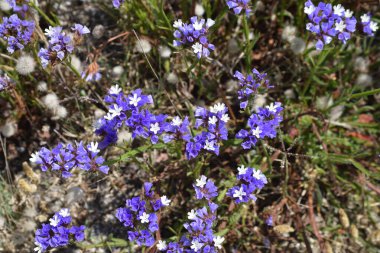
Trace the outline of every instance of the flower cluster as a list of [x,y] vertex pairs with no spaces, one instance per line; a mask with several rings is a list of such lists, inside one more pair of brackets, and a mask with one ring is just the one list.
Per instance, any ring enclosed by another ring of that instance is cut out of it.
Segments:
[[158,222],[158,218],[156,212],[160,210],[163,206],[169,206],[171,201],[165,195],[161,197],[157,198],[152,188],[152,183],[146,182],[144,185],[144,198],[134,197],[130,199],[126,200],[126,204],[125,207],[118,208],[116,214],[117,219],[128,229],[128,239],[131,241],[135,241],[140,246],[142,245],[150,247],[155,243],[154,232],[158,230],[159,227]]
[[3,91],[9,89],[12,85],[12,81],[8,76],[7,74],[2,75],[4,76],[0,76],[0,91]]
[[29,7],[27,3],[30,1],[28,0],[6,0],[10,6],[13,10],[15,12],[17,12],[24,16],[27,11],[28,11]]
[[16,49],[22,49],[29,43],[34,31],[35,27],[35,22],[27,20],[21,20],[15,13],[9,17],[3,17],[3,21],[0,25],[0,38],[4,39],[7,43],[7,51],[12,54]]
[[193,209],[187,214],[189,222],[185,223],[184,227],[188,232],[182,236],[179,242],[171,242],[168,244],[164,241],[159,241],[156,248],[161,251],[166,251],[167,253],[182,252],[202,252],[213,253],[217,252],[217,249],[221,249],[224,238],[220,236],[216,236],[213,229],[216,219],[216,212],[218,205],[212,202],[212,198],[214,198],[218,195],[216,186],[214,185],[213,181],[202,175],[193,186],[194,186],[196,193],[196,198],[199,199],[205,198],[207,201],[207,205],[201,208],[195,210]]
[[238,79],[239,84],[240,88],[237,93],[238,93],[238,98],[241,102],[240,103],[240,108],[244,110],[247,106],[250,99],[257,93],[260,88],[270,88],[274,87],[270,85],[266,73],[261,74],[258,70],[254,68],[252,71],[253,75],[249,75],[246,77],[241,73],[238,71],[235,72],[234,77]]
[[100,171],[105,174],[107,174],[109,170],[108,166],[104,165],[104,158],[97,155],[100,151],[98,148],[98,143],[94,142],[86,146],[84,146],[81,141],[80,143],[75,145],[69,144],[65,146],[61,143],[57,145],[54,149],[50,150],[44,147],[39,151],[33,154],[30,161],[39,165],[44,172],[49,170],[56,171],[61,171],[63,177],[67,178],[72,176],[71,170],[75,168],[79,168],[86,171]]
[[318,40],[316,44],[317,50],[322,50],[325,45],[331,43],[334,37],[336,37],[345,44],[347,40],[351,38],[351,34],[356,31],[356,25],[357,21],[355,17],[353,17],[353,12],[339,4],[335,6],[321,2],[316,6],[309,0],[305,4],[304,12],[308,15],[308,17],[311,22],[307,23],[306,29],[310,31],[316,35]]
[[219,151],[221,140],[228,140],[228,131],[226,125],[230,119],[228,113],[227,114],[228,109],[223,103],[219,103],[214,105],[208,110],[202,107],[198,107],[195,112],[196,121],[194,127],[199,130],[202,126],[203,131],[195,136],[194,135],[193,139],[186,144],[186,155],[188,159],[196,157],[202,149],[206,151],[216,153],[214,154],[219,155]]
[[84,26],[79,24],[75,24],[75,26],[71,29],[75,32],[74,37],[74,41],[72,41],[71,37],[67,35],[62,31],[62,27],[59,26],[55,27],[51,27],[51,26],[47,29],[45,29],[45,34],[49,39],[49,44],[48,48],[41,48],[38,54],[39,58],[40,56],[42,66],[45,68],[51,63],[53,66],[58,63],[64,60],[64,59],[68,54],[72,53],[74,49],[74,45],[81,41],[81,36],[90,32],[88,28]]
[[371,15],[369,14],[364,14],[360,17],[361,19],[361,23],[363,27],[363,32],[369,36],[374,36],[374,31],[375,33],[378,29],[378,24],[375,22],[371,20]]
[[146,139],[150,139],[153,144],[158,142],[161,135],[164,142],[167,143],[174,140],[186,142],[186,155],[188,159],[197,157],[201,151],[212,152],[218,155],[221,141],[228,139],[228,131],[226,125],[229,120],[228,111],[227,107],[223,104],[219,103],[211,107],[210,110],[200,107],[196,109],[195,114],[196,117],[195,128],[201,131],[193,137],[192,136],[189,129],[190,123],[187,116],[183,120],[178,116],[174,117],[171,121],[167,121],[168,116],[163,114],[155,115],[148,110],[143,108],[146,105],[153,104],[153,100],[151,96],[142,94],[140,89],[132,91],[130,95],[127,96],[123,94],[120,88],[116,85],[111,88],[108,95],[105,98],[105,102],[110,104],[108,114],[96,122],[96,128],[95,133],[104,136],[103,140],[100,144],[101,149],[117,141],[117,130],[124,125],[128,127],[132,134],[132,138],[141,137]]
[[256,201],[256,197],[253,194],[254,191],[258,189],[262,189],[267,182],[267,178],[261,171],[254,168],[244,167],[246,166],[242,165],[238,168],[238,173],[237,178],[242,184],[235,186],[228,190],[227,195],[234,199],[236,203],[248,202],[250,200]]
[[44,252],[49,248],[55,248],[64,246],[68,245],[71,237],[73,237],[75,241],[83,241],[84,235],[85,226],[73,226],[69,227],[72,219],[70,215],[69,209],[64,208],[58,212],[51,218],[49,223],[42,224],[42,228],[37,230],[35,234],[35,244],[37,248],[33,249],[39,253]]
[[207,58],[210,54],[210,49],[212,52],[215,48],[215,46],[208,42],[207,36],[209,28],[216,23],[211,19],[207,19],[207,22],[204,18],[199,20],[197,16],[195,16],[190,19],[191,23],[183,23],[181,19],[175,21],[173,27],[177,29],[174,33],[174,37],[177,39],[172,42],[174,46],[188,45],[191,44],[193,51],[197,56],[199,60],[202,56]]
[[282,120],[280,113],[283,109],[280,102],[276,102],[269,105],[270,106],[262,107],[258,108],[258,112],[251,115],[248,121],[248,125],[250,129],[249,131],[242,129],[236,134],[236,138],[243,139],[242,147],[245,149],[249,149],[253,146],[255,146],[258,139],[262,139],[266,137],[273,138],[277,135],[276,129]]
[[245,11],[246,16],[249,16],[252,11],[249,5],[249,0],[226,0],[227,5],[229,9],[233,9],[233,10],[236,15],[240,14],[242,10],[246,10]]

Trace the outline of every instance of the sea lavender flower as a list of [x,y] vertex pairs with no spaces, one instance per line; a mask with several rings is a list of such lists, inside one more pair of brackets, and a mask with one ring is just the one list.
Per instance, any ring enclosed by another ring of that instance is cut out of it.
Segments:
[[246,16],[249,16],[252,11],[249,5],[249,0],[226,0],[227,5],[229,9],[233,9],[233,10],[236,15],[240,14],[242,10],[246,10],[245,11]]
[[189,120],[187,116],[186,116],[183,121],[179,116],[177,116],[173,118],[171,122],[167,124],[165,131],[166,133],[170,133],[163,137],[163,141],[166,143],[170,142],[174,140],[183,140],[187,142],[191,140],[191,134],[189,128]]
[[13,86],[13,81],[9,78],[7,74],[2,75],[4,76],[0,76],[0,92],[8,89]]
[[205,198],[206,200],[210,201],[210,200],[218,195],[217,190],[217,188],[212,180],[208,179],[207,178],[207,177],[203,175],[198,179],[197,179],[195,184],[193,184],[196,194],[196,198],[199,199]]
[[13,10],[15,12],[19,13],[24,17],[26,13],[29,9],[29,7],[27,3],[30,1],[28,0],[6,0],[10,6]]
[[363,27],[363,32],[369,36],[374,36],[374,34],[378,29],[378,24],[370,19],[372,18],[370,14],[364,14],[360,17],[361,19],[361,23]]
[[235,72],[234,77],[238,79],[239,84],[240,88],[237,93],[238,93],[238,98],[241,102],[240,103],[240,107],[241,109],[245,109],[247,107],[249,100],[253,98],[255,94],[257,94],[260,89],[263,88],[267,89],[272,87],[274,86],[270,85],[269,80],[266,73],[261,74],[258,70],[254,68],[252,71],[252,75],[248,75],[246,78],[243,74],[238,71]]
[[192,140],[188,141],[186,145],[186,153],[187,159],[195,158],[199,153],[202,149],[208,152],[212,152],[219,156],[220,143],[224,140],[228,140],[228,135],[227,124],[230,119],[228,113],[227,114],[228,108],[222,103],[218,103],[210,107],[209,110],[202,107],[198,107],[195,112],[196,121],[194,127],[197,129],[203,129],[203,131],[194,136]]
[[0,37],[6,41],[7,45],[7,51],[12,54],[16,49],[22,49],[29,43],[34,31],[35,25],[34,21],[25,20],[21,20],[15,13],[9,17],[3,17],[3,21],[0,25]]
[[107,174],[109,170],[108,166],[104,165],[104,159],[102,156],[98,156],[99,151],[97,142],[93,142],[85,146],[81,142],[74,145],[70,144],[66,145],[66,146],[61,143],[57,145],[54,149],[50,150],[44,147],[39,151],[33,154],[30,161],[39,165],[42,171],[46,171],[50,170],[55,171],[61,171],[63,177],[67,178],[72,176],[71,170],[75,168],[79,168],[86,171],[100,171],[105,174]]
[[334,37],[336,37],[345,44],[347,40],[351,38],[351,34],[356,31],[356,25],[357,21],[355,17],[352,16],[353,12],[345,8],[339,4],[335,6],[321,2],[316,6],[309,0],[305,4],[304,11],[308,16],[308,17],[311,22],[307,23],[306,28],[308,30],[315,34],[317,38],[316,46],[317,50],[322,50],[325,45],[331,43]]
[[280,113],[283,109],[280,102],[275,102],[268,106],[259,108],[257,113],[252,114],[248,120],[248,124],[250,130],[241,129],[236,135],[236,138],[243,139],[242,147],[245,149],[250,149],[251,147],[256,145],[257,140],[262,139],[266,137],[270,138],[274,138],[277,134],[276,129],[279,125],[282,120]]
[[47,29],[45,29],[45,34],[49,39],[49,45],[47,49],[41,48],[38,54],[40,58],[42,66],[45,68],[47,67],[49,63],[53,66],[58,63],[63,61],[67,55],[71,54],[74,50],[74,46],[80,43],[82,39],[82,35],[86,34],[90,31],[88,28],[79,24],[74,24],[76,25],[72,28],[75,32],[73,41],[66,33],[62,31],[62,27],[59,26],[55,27],[51,27],[51,26]]
[[42,228],[37,230],[35,234],[35,246],[34,251],[40,252],[44,252],[50,248],[55,248],[65,246],[69,244],[70,240],[75,241],[83,241],[84,235],[85,226],[73,226],[69,227],[72,219],[70,213],[68,209],[64,208],[59,211],[60,212],[55,213],[53,217],[49,220],[49,223],[42,224]]
[[269,226],[273,226],[273,218],[274,217],[270,216],[266,219],[265,223]]
[[258,189],[262,189],[267,182],[267,178],[265,176],[261,171],[254,168],[246,167],[243,165],[238,168],[238,172],[237,179],[242,183],[238,185],[231,188],[227,191],[227,195],[234,199],[236,203],[247,202],[250,200],[256,201],[256,197],[254,196],[253,192]]
[[88,66],[87,70],[82,72],[81,75],[82,78],[86,80],[84,81],[90,82],[94,81],[98,81],[100,80],[102,76],[100,72],[99,74],[99,66],[95,61]]
[[126,204],[125,207],[118,208],[116,212],[116,217],[128,230],[127,232],[129,241],[134,241],[140,246],[146,246],[150,247],[155,243],[154,232],[158,230],[158,220],[156,212],[161,209],[161,208],[170,204],[170,200],[165,196],[157,198],[152,188],[152,183],[146,182],[144,185],[144,197],[134,197],[130,199],[126,200]]
[[120,8],[120,7],[124,2],[126,0],[113,0],[113,6],[116,8]]
[[174,33],[174,37],[177,39],[172,42],[174,46],[188,45],[192,45],[193,52],[197,55],[198,59],[202,57],[208,57],[210,54],[210,49],[212,52],[215,48],[215,46],[208,42],[207,36],[209,28],[214,25],[215,21],[211,19],[207,19],[207,22],[204,18],[199,20],[197,16],[195,16],[190,19],[191,23],[183,23],[181,19],[175,21],[173,27],[177,29]]

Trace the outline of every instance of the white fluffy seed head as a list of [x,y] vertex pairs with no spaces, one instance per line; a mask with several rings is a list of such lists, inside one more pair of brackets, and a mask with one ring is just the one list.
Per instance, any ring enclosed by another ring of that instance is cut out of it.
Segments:
[[17,61],[16,66],[16,70],[19,74],[23,75],[27,75],[31,73],[35,70],[36,63],[32,56],[28,55],[22,55]]
[[166,79],[170,84],[174,84],[178,83],[179,80],[177,75],[174,73],[172,72],[168,74],[166,78]]
[[96,25],[93,30],[92,33],[93,37],[96,39],[100,39],[104,34],[105,30],[104,26],[99,24],[100,25]]
[[296,54],[300,54],[303,53],[306,47],[306,43],[305,42],[302,38],[296,37],[290,41],[290,47],[292,51]]
[[39,81],[41,82],[38,82],[37,86],[37,90],[43,92],[47,91],[48,87],[47,88],[47,83],[43,81]]
[[370,75],[365,73],[361,73],[361,75],[360,73],[356,80],[356,86],[357,84],[360,88],[364,88],[372,85],[373,81],[372,75],[371,77]]
[[118,132],[118,137],[117,144],[123,144],[124,142],[129,143],[133,142],[132,141],[132,134],[129,132],[125,130],[121,130],[123,131]]
[[366,73],[368,72],[369,65],[370,63],[368,58],[360,57],[356,57],[354,61],[354,69],[359,72]]
[[65,118],[68,114],[68,113],[67,109],[63,106],[60,105],[54,109],[53,112],[54,116],[59,119]]
[[316,108],[320,110],[324,110],[328,108],[333,105],[333,101],[332,97],[328,96],[321,96],[323,97],[318,97],[316,101]]
[[253,108],[256,112],[257,111],[259,107],[263,107],[266,103],[266,95],[264,95],[258,94],[254,100],[253,104]]
[[165,46],[159,46],[158,51],[159,49],[159,53],[162,58],[169,58],[171,54],[171,51],[169,47]]
[[119,66],[115,66],[112,70],[112,75],[117,78],[121,76],[124,72],[124,68],[122,66],[118,65]]
[[0,0],[0,10],[4,11],[8,11],[11,10],[11,7],[9,3],[5,0]]
[[287,99],[293,99],[295,98],[295,94],[293,90],[294,89],[288,89],[286,90],[285,90],[284,94]]
[[54,93],[50,93],[48,94],[42,98],[42,101],[46,107],[52,110],[58,107],[59,105],[59,100],[58,96]]
[[200,3],[196,3],[194,12],[195,14],[195,15],[199,16],[203,16],[204,12],[205,14],[205,10],[204,8]]
[[77,56],[73,55],[71,57],[71,64],[80,74],[83,70],[83,68],[81,60],[80,60]]
[[14,135],[17,131],[17,125],[13,122],[7,122],[6,124],[2,126],[0,130],[2,135],[7,138],[8,138]]
[[330,112],[330,120],[335,121],[339,119],[342,115],[344,110],[344,106],[343,105],[340,105],[333,107]]
[[135,48],[134,47],[135,51],[136,51],[140,53],[149,53],[151,51],[152,47],[149,41],[144,39],[139,39],[141,40],[136,41]]
[[282,39],[287,40],[285,41],[291,42],[291,40],[295,38],[297,31],[296,27],[294,26],[289,25],[285,26],[282,32]]

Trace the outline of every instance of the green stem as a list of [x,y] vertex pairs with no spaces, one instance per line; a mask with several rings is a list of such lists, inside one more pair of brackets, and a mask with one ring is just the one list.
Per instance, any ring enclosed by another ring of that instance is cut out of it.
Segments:
[[245,57],[247,70],[248,72],[251,68],[250,52],[251,44],[250,46],[249,32],[249,28],[247,18],[244,14],[243,17],[243,29],[246,42],[245,53]]
[[83,79],[81,77],[81,74],[77,71],[79,70],[75,69],[71,63],[70,61],[69,63],[68,59],[65,63],[66,66],[69,67],[69,68],[79,79]]
[[349,99],[359,98],[372,95],[380,93],[380,88],[379,88],[377,89],[376,89],[368,91],[352,94]]
[[36,10],[49,24],[49,25],[53,26],[57,26],[57,24],[51,19],[37,6],[31,1],[30,3],[29,1],[29,6]]

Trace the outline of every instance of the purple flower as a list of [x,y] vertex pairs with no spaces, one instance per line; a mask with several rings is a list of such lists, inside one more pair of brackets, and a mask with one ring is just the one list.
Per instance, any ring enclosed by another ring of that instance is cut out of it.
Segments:
[[79,168],[86,171],[100,171],[105,174],[108,174],[109,168],[108,166],[104,165],[104,158],[98,155],[99,151],[97,142],[93,142],[85,147],[81,142],[75,145],[69,144],[65,146],[61,143],[57,145],[54,149],[50,150],[46,148],[43,148],[39,151],[33,154],[30,161],[40,165],[42,171],[46,171],[50,170],[55,171],[61,171],[63,178],[71,177],[72,175],[71,171],[75,168]]
[[265,220],[267,221],[265,221],[268,226],[273,226],[273,218],[274,217],[270,216]]
[[239,84],[240,88],[237,93],[238,93],[238,98],[241,102],[240,103],[240,107],[241,109],[245,109],[247,107],[249,100],[253,98],[255,94],[257,94],[260,89],[262,88],[269,89],[267,88],[272,88],[273,86],[269,84],[269,80],[266,73],[261,74],[258,70],[254,68],[251,73],[254,75],[249,75],[246,77],[241,73],[238,71],[235,72],[234,77],[238,79]]
[[246,16],[249,16],[252,11],[248,3],[250,1],[248,0],[226,0],[227,5],[229,9],[233,9],[233,10],[236,15],[240,14],[242,10],[246,10],[245,11]]
[[4,76],[0,76],[0,92],[8,89],[12,87],[13,85],[13,81],[9,78],[7,74],[2,75]]
[[252,114],[249,119],[247,124],[250,129],[249,130],[241,129],[236,135],[236,139],[243,139],[242,147],[245,149],[249,149],[257,144],[257,140],[266,138],[265,137],[273,138],[277,135],[276,129],[279,125],[282,120],[282,116],[280,114],[283,109],[280,102],[270,104],[269,106],[259,108],[257,113]]
[[72,237],[74,241],[80,241],[84,240],[84,234],[85,226],[75,226],[69,227],[71,222],[71,218],[70,213],[68,209],[64,208],[59,211],[60,212],[55,213],[53,217],[49,219],[49,223],[42,224],[42,228],[37,230],[35,234],[35,242],[36,248],[33,250],[40,252],[45,252],[49,248],[55,248],[64,246],[68,245],[71,237]]
[[113,0],[113,6],[116,8],[120,8],[121,4],[125,3],[124,2],[124,0]]
[[195,16],[190,19],[191,23],[183,23],[181,19],[175,21],[173,27],[177,29],[173,34],[176,39],[172,42],[174,46],[188,45],[192,45],[193,52],[197,55],[198,59],[202,57],[208,57],[211,51],[215,50],[215,46],[208,42],[207,36],[208,30],[211,26],[213,26],[215,22],[211,19],[207,19],[207,21],[204,19],[199,19]]
[[304,11],[308,16],[308,17],[311,22],[307,23],[306,29],[312,32],[316,36],[317,40],[316,46],[317,50],[322,50],[325,45],[331,43],[334,37],[336,37],[345,44],[347,40],[351,38],[351,34],[356,31],[356,25],[357,21],[355,17],[352,16],[353,12],[348,9],[346,9],[340,4],[334,6],[321,2],[316,6],[309,0],[305,4]]
[[88,27],[85,26],[80,24],[75,24],[73,28],[72,26],[72,30],[80,36],[82,36],[82,35],[90,33],[90,29],[89,31]]
[[361,23],[363,27],[363,32],[369,36],[374,36],[374,31],[375,33],[378,29],[378,24],[375,22],[371,20],[371,15],[369,14],[364,14],[360,17],[361,19]]
[[25,15],[29,8],[28,4],[29,0],[17,0],[19,1],[13,0],[6,0],[9,4],[13,10],[15,12],[20,13],[22,17],[25,17]]
[[7,45],[7,51],[12,54],[16,49],[22,49],[29,43],[34,31],[35,25],[33,21],[23,20],[19,19],[19,18],[15,13],[9,17],[3,17],[3,21],[0,25],[0,37],[6,41]]
[[217,188],[212,180],[208,179],[207,178],[207,177],[203,175],[198,179],[197,178],[196,182],[193,186],[196,192],[196,198],[199,199],[205,198],[205,199],[210,201],[210,200],[218,195],[217,190]]
[[228,190],[227,195],[231,197],[235,200],[236,203],[248,202],[250,200],[256,201],[256,197],[253,194],[254,191],[258,189],[262,189],[267,182],[266,176],[259,170],[252,168],[246,167],[243,165],[238,168],[238,173],[237,178],[241,183],[241,184],[233,187]]
[[156,213],[159,210],[164,206],[161,201],[163,198],[167,204],[167,200],[166,196],[158,199],[155,198],[154,193],[152,189],[152,183],[146,182],[144,185],[144,199],[138,197],[134,197],[131,199],[126,200],[126,204],[125,207],[118,208],[116,212],[116,217],[128,230],[127,232],[129,241],[135,241],[139,246],[143,245],[149,247],[153,245],[155,241],[154,236],[154,232],[158,230],[158,219]]

